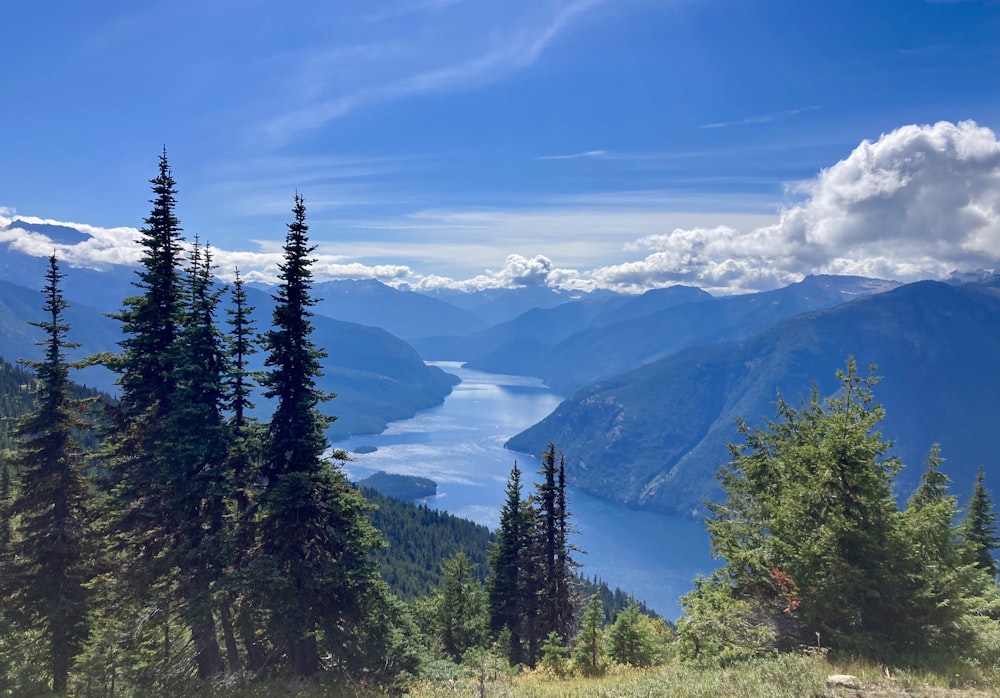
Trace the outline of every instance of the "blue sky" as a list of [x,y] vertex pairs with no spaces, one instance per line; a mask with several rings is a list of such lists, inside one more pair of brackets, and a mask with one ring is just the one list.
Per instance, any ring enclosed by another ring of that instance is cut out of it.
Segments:
[[0,117],[0,239],[35,254],[50,254],[52,243],[17,229],[17,219],[78,223],[91,240],[59,253],[78,265],[125,260],[135,254],[134,231],[148,212],[149,182],[165,144],[179,188],[178,213],[186,232],[212,244],[223,275],[236,265],[253,278],[272,276],[296,189],[305,196],[320,277],[375,277],[394,285],[480,287],[531,283],[633,291],[673,283],[693,283],[720,293],[772,288],[811,273],[857,273],[908,280],[997,265],[1000,248],[1000,4],[994,1],[850,0],[305,0],[293,4],[250,0],[174,0],[168,3],[40,1],[3,3],[4,53],[0,87],[7,100]]

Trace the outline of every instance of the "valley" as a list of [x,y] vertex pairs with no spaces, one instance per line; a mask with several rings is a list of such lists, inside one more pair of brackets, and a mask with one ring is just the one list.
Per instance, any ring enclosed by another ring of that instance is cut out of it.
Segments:
[[[346,469],[355,481],[377,471],[425,477],[437,483],[437,495],[422,503],[496,529],[504,499],[504,484],[515,460],[529,482],[534,482],[540,454],[512,453],[503,444],[515,432],[547,415],[560,399],[536,379],[487,373],[461,367],[457,362],[434,362],[440,368],[462,379],[442,404],[405,421],[391,423],[384,433],[336,442],[333,446],[351,451],[361,444],[378,446],[374,453],[352,454],[354,460]],[[568,495],[572,526],[577,529],[572,542],[584,553],[576,555],[582,576],[598,578],[637,597],[668,619],[679,615],[678,598],[689,590],[694,576],[711,572],[716,566],[709,554],[708,537],[702,520],[638,510],[598,498],[577,487],[570,487]]]

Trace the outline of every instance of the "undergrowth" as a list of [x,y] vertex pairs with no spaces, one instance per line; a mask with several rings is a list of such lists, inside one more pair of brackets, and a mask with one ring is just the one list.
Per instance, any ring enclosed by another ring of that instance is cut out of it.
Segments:
[[[966,696],[978,698],[1000,697],[1000,689],[995,676],[960,674],[954,675],[904,672],[861,661],[834,664],[823,657],[785,654],[736,663],[723,667],[699,666],[688,663],[678,663],[647,669],[616,666],[600,677],[582,678],[559,678],[541,670],[510,677],[504,676],[484,684],[473,678],[421,683],[412,687],[409,695],[413,698],[442,698],[446,696],[463,696],[535,698],[716,698],[871,698],[914,696],[940,698]],[[834,674],[851,674],[859,680],[859,691],[827,686],[827,677]]]

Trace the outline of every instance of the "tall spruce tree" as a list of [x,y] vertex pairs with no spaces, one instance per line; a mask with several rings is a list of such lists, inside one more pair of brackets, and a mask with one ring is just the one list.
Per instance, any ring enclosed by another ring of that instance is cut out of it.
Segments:
[[364,621],[366,594],[373,586],[376,569],[368,551],[379,539],[368,521],[364,499],[347,481],[343,471],[324,455],[328,445],[324,431],[333,419],[320,412],[320,404],[331,397],[317,387],[316,378],[321,375],[320,360],[327,355],[312,342],[311,306],[312,252],[307,236],[306,211],[302,196],[295,194],[294,221],[288,225],[273,314],[273,327],[264,335],[267,371],[262,378],[266,396],[277,401],[268,430],[262,467],[265,484],[260,500],[259,529],[261,538],[259,567],[265,570],[264,601],[270,613],[270,636],[278,651],[284,653],[290,670],[300,675],[312,675],[320,669],[320,634],[332,648],[351,643],[352,627]]
[[202,247],[196,238],[191,250],[190,262],[184,277],[183,324],[174,347],[175,391],[167,420],[168,438],[163,445],[169,470],[168,479],[164,484],[171,497],[169,504],[177,527],[176,547],[168,556],[179,571],[178,594],[182,601],[181,612],[193,635],[199,676],[205,679],[223,670],[211,595],[228,555],[224,517],[232,495],[227,459],[228,431],[223,417],[225,362],[223,341],[215,320],[221,290],[214,287],[210,248]]
[[123,300],[123,309],[114,316],[122,325],[121,353],[108,359],[108,366],[119,374],[120,395],[112,414],[114,423],[105,447],[111,478],[111,490],[107,510],[120,547],[132,551],[125,559],[124,571],[137,590],[149,589],[154,582],[169,571],[160,554],[175,537],[174,517],[170,509],[171,495],[166,485],[173,477],[162,449],[169,437],[167,419],[175,394],[176,341],[183,316],[183,291],[180,273],[182,248],[179,222],[175,214],[176,186],[164,148],[159,160],[158,175],[151,180],[153,193],[152,210],[140,232],[139,244],[144,248],[135,284],[141,293]]
[[80,346],[65,339],[69,328],[64,319],[65,302],[60,289],[61,274],[54,255],[50,258],[44,290],[46,320],[30,323],[44,331],[47,338],[38,343],[46,349],[41,361],[21,361],[36,373],[36,409],[17,420],[14,434],[18,441],[13,460],[19,484],[9,510],[15,523],[4,579],[7,608],[21,627],[40,630],[46,646],[52,692],[64,693],[73,659],[86,639],[89,593],[87,584],[95,572],[95,542],[91,527],[90,495],[85,473],[85,457],[75,435],[87,425],[80,416],[81,404],[72,398],[65,349]]
[[536,499],[541,529],[539,533],[542,541],[544,579],[541,585],[539,604],[541,629],[544,634],[555,632],[565,640],[572,638],[578,605],[573,596],[572,579],[576,564],[571,555],[572,545],[569,540],[570,528],[566,491],[564,454],[557,456],[555,444],[551,443],[543,454],[540,474],[543,478],[537,485]]
[[998,573],[998,563],[991,553],[1000,546],[1000,539],[997,535],[996,517],[990,495],[984,484],[986,470],[980,465],[975,481],[961,530],[965,545],[966,557],[974,562],[978,568],[989,574],[994,579]]
[[901,517],[901,534],[897,539],[902,541],[905,552],[900,562],[904,571],[892,596],[896,610],[897,621],[892,629],[891,638],[897,650],[913,655],[931,651],[943,655],[972,639],[963,625],[963,616],[971,610],[983,587],[983,576],[973,563],[962,559],[960,540],[954,521],[957,511],[957,499],[948,492],[949,479],[940,469],[943,459],[936,443],[927,458],[920,484],[908,501]]
[[488,603],[491,633],[498,635],[506,629],[510,635],[510,645],[507,649],[508,659],[513,666],[522,662],[521,640],[522,626],[521,551],[526,544],[527,526],[522,499],[521,471],[515,461],[506,486],[507,498],[501,510],[499,528],[490,557],[490,575],[488,581]]
[[227,323],[229,327],[227,356],[228,368],[226,375],[226,403],[230,416],[230,424],[233,436],[231,457],[234,481],[237,485],[241,512],[245,511],[248,500],[247,488],[254,477],[252,473],[253,461],[251,443],[254,421],[249,415],[254,406],[252,396],[254,384],[253,372],[249,368],[249,359],[257,353],[257,335],[255,322],[252,315],[254,307],[249,305],[243,279],[237,268],[231,291],[231,307],[227,309]]
[[180,274],[182,251],[181,229],[175,213],[176,201],[176,184],[164,149],[160,156],[157,176],[150,181],[154,195],[151,212],[140,231],[139,243],[143,248],[138,279],[134,284],[141,293],[123,300],[124,308],[116,317],[122,322],[122,354],[116,366],[120,370],[121,407],[129,418],[151,418],[150,412],[164,413],[169,409],[174,387],[174,346],[182,319],[182,304],[183,292]]
[[195,242],[189,267],[183,270],[181,230],[175,212],[176,188],[165,151],[160,156],[158,176],[151,180],[153,191],[152,210],[140,232],[144,251],[135,285],[142,293],[124,300],[117,317],[122,323],[121,354],[108,362],[119,374],[120,396],[111,433],[105,448],[112,480],[106,510],[116,547],[123,552],[119,567],[135,605],[153,605],[163,630],[161,668],[165,671],[174,660],[170,631],[178,613],[193,637],[198,674],[205,678],[222,670],[210,593],[220,563],[219,535],[227,491],[227,476],[222,465],[228,445],[221,416],[224,363],[214,317],[219,293],[213,290],[210,253]]
[[228,465],[232,480],[233,501],[235,508],[231,538],[232,549],[229,556],[231,567],[225,583],[226,591],[220,610],[231,670],[237,671],[242,667],[242,659],[234,646],[231,613],[231,606],[235,606],[238,614],[237,621],[250,668],[256,671],[262,668],[266,659],[257,637],[256,624],[252,618],[253,610],[246,601],[247,581],[242,569],[255,543],[252,494],[259,476],[260,446],[260,424],[249,414],[254,407],[252,396],[255,380],[249,365],[249,358],[257,353],[258,338],[253,313],[254,307],[249,305],[243,279],[237,268],[231,291],[231,307],[227,308],[228,333],[226,396],[230,431]]

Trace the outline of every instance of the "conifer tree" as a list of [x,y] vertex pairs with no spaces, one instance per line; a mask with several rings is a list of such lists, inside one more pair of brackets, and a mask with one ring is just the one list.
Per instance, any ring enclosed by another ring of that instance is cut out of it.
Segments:
[[293,222],[288,226],[271,329],[265,335],[267,373],[262,378],[266,396],[277,401],[268,430],[262,469],[265,486],[260,498],[261,565],[267,578],[263,589],[270,616],[270,635],[278,650],[285,654],[290,670],[301,675],[312,675],[320,669],[319,636],[321,632],[329,643],[349,644],[352,626],[363,622],[366,592],[372,587],[376,570],[368,550],[379,541],[365,514],[367,506],[359,493],[348,483],[342,470],[324,456],[327,445],[325,430],[332,420],[319,410],[320,403],[330,398],[315,385],[325,353],[313,344],[312,334],[311,255],[315,248],[308,243],[304,200],[296,193]]
[[546,451],[542,455],[540,473],[542,478],[536,485],[535,502],[538,512],[540,545],[542,554],[540,600],[541,623],[552,631],[558,632],[555,621],[558,603],[557,595],[559,582],[556,578],[556,571],[558,562],[557,547],[561,516],[557,507],[558,491],[557,484],[558,472],[555,445],[550,442]]
[[173,390],[175,356],[173,350],[182,316],[182,284],[180,275],[182,248],[181,229],[175,213],[176,199],[176,184],[164,149],[160,157],[158,175],[150,181],[153,189],[152,210],[140,232],[139,243],[144,249],[135,285],[141,294],[123,300],[124,309],[116,316],[123,324],[122,356],[114,365],[120,372],[121,406],[131,418],[149,417],[148,411],[166,412],[169,408]]
[[508,650],[508,658],[512,666],[522,662],[521,647],[521,620],[522,612],[521,575],[521,551],[526,542],[527,528],[522,499],[521,471],[515,461],[506,486],[507,498],[501,510],[499,528],[490,558],[490,574],[488,582],[488,602],[491,632],[496,636],[506,629],[510,632],[510,646]]
[[565,457],[561,452],[556,477],[555,524],[555,558],[553,568],[553,577],[550,586],[552,593],[549,601],[551,622],[550,631],[556,632],[563,638],[570,638],[575,632],[575,620],[580,604],[574,590],[573,577],[579,565],[572,557],[571,552],[576,549],[569,539],[572,528],[569,522],[570,513],[567,503]]
[[58,693],[65,692],[71,664],[87,636],[88,593],[87,584],[94,574],[96,545],[90,527],[90,497],[85,476],[85,458],[74,434],[87,425],[80,417],[81,404],[72,399],[65,349],[79,346],[65,339],[69,327],[64,320],[65,303],[59,286],[62,277],[54,255],[49,259],[43,307],[48,319],[30,324],[42,329],[47,336],[39,344],[46,349],[41,361],[22,361],[36,373],[36,409],[18,420],[14,433],[18,443],[14,458],[19,484],[9,511],[16,523],[4,579],[8,607],[21,627],[40,630],[45,640],[52,691]]
[[603,604],[598,594],[593,594],[584,610],[584,615],[580,631],[576,639],[576,645],[573,652],[574,666],[585,675],[592,676],[602,674],[605,668],[604,613]]
[[719,472],[726,502],[710,505],[709,529],[714,552],[726,560],[726,571],[736,596],[773,604],[778,619],[783,605],[789,610],[782,616],[803,623],[808,634],[817,631],[831,642],[868,641],[899,620],[893,590],[897,584],[899,540],[887,545],[887,538],[898,535],[898,509],[891,491],[892,479],[902,465],[887,453],[892,445],[876,430],[885,412],[874,400],[872,389],[879,379],[872,370],[867,377],[859,376],[853,357],[837,375],[841,386],[838,395],[822,400],[816,389],[801,410],[778,398],[778,421],[768,422],[766,429],[751,429],[740,423],[744,444],[730,447],[731,462]]
[[653,619],[641,613],[638,603],[633,598],[628,606],[620,612],[607,632],[608,640],[608,654],[610,659],[619,664],[641,667],[651,666],[661,660],[663,648],[670,630],[662,619]]
[[247,504],[246,488],[251,478],[252,458],[250,448],[253,421],[248,415],[254,407],[252,400],[253,374],[249,367],[249,358],[257,353],[257,336],[255,322],[252,315],[254,308],[249,305],[243,280],[237,268],[231,292],[232,307],[227,309],[227,323],[230,329],[228,339],[226,383],[227,407],[230,414],[230,423],[233,435],[232,465],[241,505],[241,514]]
[[939,470],[943,461],[936,443],[927,458],[920,484],[907,503],[901,517],[901,549],[905,550],[900,563],[905,573],[899,576],[900,583],[891,596],[896,607],[897,620],[890,636],[897,648],[910,653],[920,653],[932,648],[936,653],[943,654],[970,640],[963,627],[962,616],[970,611],[983,586],[982,576],[971,561],[963,561],[958,531],[954,524],[958,500],[948,492],[949,478]]
[[434,598],[436,632],[444,654],[455,661],[460,661],[466,650],[484,643],[486,627],[486,611],[485,596],[481,585],[474,575],[474,569],[464,552],[460,551],[442,562],[442,582]]
[[171,477],[164,483],[171,496],[170,506],[176,523],[176,547],[169,556],[180,572],[178,595],[183,599],[182,614],[193,635],[199,676],[207,678],[222,671],[222,660],[218,644],[211,593],[228,555],[224,516],[232,496],[230,474],[227,469],[228,432],[223,418],[225,362],[222,338],[216,326],[215,318],[221,290],[214,289],[210,249],[202,247],[196,238],[191,250],[190,264],[185,275],[184,323],[174,347],[175,387],[172,408],[166,416],[169,437],[163,445]]
[[535,667],[540,655],[541,646],[548,633],[542,616],[543,610],[541,603],[546,582],[545,573],[545,555],[544,526],[533,496],[522,502],[522,516],[525,526],[521,546],[518,552],[518,567],[520,571],[518,582],[518,607],[522,641],[524,646],[523,663],[530,667]]
[[109,366],[118,372],[121,391],[112,430],[105,449],[112,480],[106,510],[117,547],[124,552],[120,568],[136,603],[155,604],[164,634],[161,664],[164,669],[172,662],[170,632],[175,608],[192,634],[199,676],[205,678],[222,670],[210,593],[223,554],[218,546],[228,478],[222,467],[227,448],[222,412],[224,362],[214,316],[220,294],[212,288],[211,255],[195,241],[189,268],[182,270],[180,225],[174,212],[176,201],[175,183],[164,151],[160,158],[158,175],[153,180],[152,210],[140,232],[144,252],[135,284],[142,293],[123,300],[121,354],[108,360]]
[[175,213],[176,185],[164,150],[160,157],[158,175],[151,180],[154,195],[151,212],[140,232],[139,242],[144,249],[135,285],[141,293],[123,300],[123,309],[115,316],[122,324],[121,353],[107,359],[108,366],[119,374],[120,397],[115,405],[111,433],[104,444],[112,480],[107,510],[119,546],[133,552],[125,558],[124,571],[137,590],[147,590],[169,570],[160,554],[173,538],[175,518],[169,508],[173,497],[166,486],[174,476],[162,448],[169,438],[167,418],[175,396],[176,341],[183,316],[183,290],[180,276],[181,230]]
[[252,396],[254,381],[253,374],[249,367],[249,358],[257,353],[257,335],[253,313],[254,307],[249,305],[243,279],[237,268],[231,291],[231,307],[227,308],[227,324],[230,329],[228,336],[226,384],[226,404],[229,414],[229,428],[230,432],[228,462],[235,509],[233,520],[231,563],[233,567],[226,583],[227,593],[220,612],[226,640],[230,666],[233,671],[239,671],[243,661],[233,646],[230,605],[235,603],[238,613],[237,620],[250,669],[259,670],[264,666],[265,657],[257,639],[256,625],[251,617],[253,610],[245,602],[246,580],[244,575],[231,573],[246,561],[255,541],[251,493],[258,476],[260,449],[260,424],[248,414],[254,407]]
[[985,571],[992,579],[998,575],[998,565],[991,551],[1000,546],[1000,540],[997,536],[996,516],[989,492],[984,485],[985,473],[984,468],[980,465],[974,484],[972,493],[961,530],[965,545],[966,557],[972,560],[980,570]]

